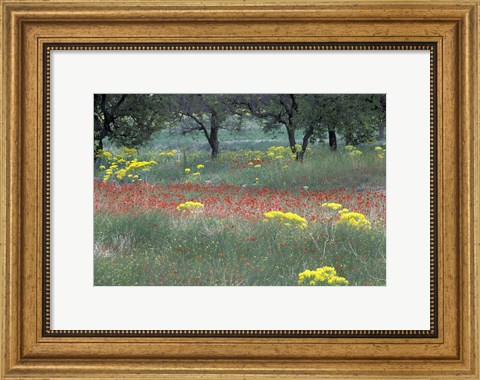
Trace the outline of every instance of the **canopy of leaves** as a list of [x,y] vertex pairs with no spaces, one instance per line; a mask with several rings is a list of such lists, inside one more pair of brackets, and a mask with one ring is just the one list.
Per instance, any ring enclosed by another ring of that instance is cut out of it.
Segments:
[[245,122],[254,119],[267,131],[284,128],[287,132],[290,147],[295,152],[295,131],[302,131],[303,137],[302,149],[304,153],[307,143],[317,141],[323,141],[328,133],[336,132],[344,137],[346,144],[355,145],[370,141],[376,137],[380,130],[384,131],[386,118],[386,96],[381,94],[95,94],[94,99],[95,140],[97,149],[102,147],[102,142],[105,137],[117,145],[135,147],[147,142],[155,131],[166,128],[171,128],[183,134],[190,133],[203,133],[212,148],[212,157],[218,153],[218,129],[241,129],[245,127]]
[[121,146],[136,147],[148,141],[152,134],[166,125],[166,121],[171,118],[171,112],[163,100],[162,96],[150,94],[96,94],[94,97],[94,135],[97,146],[106,137],[116,144]]

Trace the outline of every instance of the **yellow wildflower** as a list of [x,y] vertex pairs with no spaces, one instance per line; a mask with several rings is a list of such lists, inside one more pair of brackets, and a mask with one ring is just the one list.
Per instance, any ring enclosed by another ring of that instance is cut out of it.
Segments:
[[200,202],[188,201],[189,202],[182,203],[176,207],[177,210],[186,212],[186,210],[195,211],[199,211],[204,208],[204,205],[201,203]]
[[338,224],[351,226],[357,229],[362,229],[367,230],[371,229],[371,225],[370,221],[367,220],[363,214],[356,212],[342,212],[340,215],[340,219],[338,222]]
[[337,210],[341,208],[342,208],[342,204],[332,202],[322,203],[322,207],[326,207],[333,210]]
[[338,277],[335,268],[327,266],[323,266],[325,267],[317,268],[315,271],[311,270],[306,270],[299,275],[298,285],[317,286],[344,286],[350,283],[343,277]]
[[281,211],[272,211],[264,213],[266,220],[275,220],[281,224],[288,226],[294,226],[302,229],[307,227],[308,223],[307,223],[306,219],[294,213],[288,212],[285,213]]

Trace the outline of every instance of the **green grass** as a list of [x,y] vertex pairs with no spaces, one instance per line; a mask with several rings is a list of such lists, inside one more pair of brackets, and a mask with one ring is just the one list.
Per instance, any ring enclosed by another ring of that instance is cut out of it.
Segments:
[[378,229],[358,230],[333,224],[310,224],[306,230],[269,223],[243,221],[238,218],[222,220],[200,216],[176,219],[160,213],[146,213],[133,216],[118,216],[98,215],[95,222],[95,285],[119,286],[124,285],[209,285],[213,286],[232,285],[281,286],[297,285],[298,274],[306,269],[313,269],[324,266],[336,266],[338,275],[346,278],[350,285],[385,285],[385,232]]

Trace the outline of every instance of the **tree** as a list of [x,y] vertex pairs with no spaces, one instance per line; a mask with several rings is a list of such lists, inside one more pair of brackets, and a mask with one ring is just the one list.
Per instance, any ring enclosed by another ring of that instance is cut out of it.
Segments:
[[124,102],[127,96],[126,94],[118,95],[94,94],[94,142],[95,152],[103,148],[103,140],[109,135],[113,134],[113,126],[117,116],[116,114],[119,108]]
[[298,156],[303,160],[309,142],[319,140],[323,140],[327,131],[328,131],[330,149],[335,150],[337,146],[335,131],[330,127],[335,111],[335,102],[337,95],[321,94],[307,94],[300,97],[300,111],[297,123],[299,126],[304,128],[304,132],[301,149]]
[[143,144],[148,141],[153,133],[165,126],[165,121],[169,116],[169,111],[164,103],[161,95],[145,94],[137,94],[133,95],[125,94],[94,94],[94,148],[95,152],[103,148],[103,142],[106,137],[116,144],[131,147],[136,147]]
[[385,95],[377,94],[315,94],[313,95],[304,95],[303,102],[302,123],[306,125],[306,131],[310,132],[304,136],[304,147],[308,142],[307,137],[311,140],[323,140],[327,131],[331,150],[337,149],[337,143],[336,132],[341,133],[344,137],[347,145],[356,145],[370,141],[374,136],[375,128],[385,124],[385,112],[386,106],[385,99]]
[[297,121],[299,110],[298,99],[299,95],[295,94],[257,94],[253,95],[240,95],[235,98],[235,104],[245,107],[249,113],[262,121],[266,131],[284,126],[286,130],[290,148],[293,154],[297,154],[297,147],[295,133],[298,126]]
[[346,145],[356,145],[377,139],[379,135],[375,136],[376,131],[385,128],[385,112],[386,108],[385,95],[377,94],[354,94],[350,95],[342,95],[339,103],[342,114],[342,118],[339,119],[340,123],[336,127],[344,135]]
[[[211,156],[214,160],[219,154],[219,143],[218,134],[220,129],[228,128],[226,123],[236,124],[236,130],[241,124],[237,122],[241,119],[241,115],[237,113],[230,95],[216,94],[185,94],[181,95],[170,95],[169,102],[169,108],[176,114],[176,118],[182,123],[182,133],[188,133],[201,130],[206,138],[211,149]],[[231,115],[238,115],[237,120]]]

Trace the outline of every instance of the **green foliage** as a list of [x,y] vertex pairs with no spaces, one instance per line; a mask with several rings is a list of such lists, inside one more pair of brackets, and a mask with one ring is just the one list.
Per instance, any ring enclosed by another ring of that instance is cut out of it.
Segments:
[[374,141],[376,136],[377,128],[374,128],[373,125],[366,123],[363,125],[352,123],[353,124],[343,126],[343,132],[345,140],[347,144],[355,145],[359,145],[364,143],[368,143]]
[[247,130],[253,125],[260,126],[266,132],[274,132],[284,128],[286,132],[287,141],[293,152],[299,151],[295,147],[298,138],[302,152],[307,144],[325,139],[328,131],[335,131],[344,136],[347,144],[356,145],[374,140],[379,130],[385,130],[386,95],[374,94],[244,94],[240,95],[216,94],[96,94],[94,98],[95,150],[103,149],[103,141],[106,137],[113,143],[119,146],[139,147],[149,141],[156,132],[167,128],[175,133],[199,135],[209,146],[213,157],[217,157],[222,141],[218,134],[220,130],[242,131]]
[[94,138],[96,150],[103,148],[103,139],[107,138],[118,146],[139,147],[149,140],[153,133],[167,126],[167,121],[173,117],[167,105],[166,98],[160,95],[148,94],[94,94]]
[[314,94],[310,95],[304,95],[300,97],[300,105],[301,111],[298,117],[298,125],[304,128],[313,127],[313,131],[310,141],[324,140],[327,131],[335,131],[344,136],[346,145],[356,145],[373,141],[377,136],[379,125],[385,122],[385,110],[382,106],[385,96],[378,94]]

